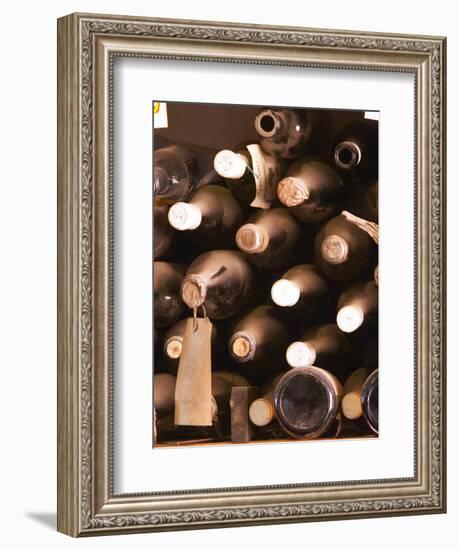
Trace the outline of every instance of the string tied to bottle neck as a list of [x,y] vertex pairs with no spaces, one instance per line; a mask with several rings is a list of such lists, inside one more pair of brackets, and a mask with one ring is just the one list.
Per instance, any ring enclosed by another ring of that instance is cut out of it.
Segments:
[[193,332],[196,332],[198,329],[198,324],[197,320],[198,316],[198,308],[200,307],[202,308],[203,316],[204,320],[208,320],[205,307],[202,303],[201,306],[194,306],[193,309]]

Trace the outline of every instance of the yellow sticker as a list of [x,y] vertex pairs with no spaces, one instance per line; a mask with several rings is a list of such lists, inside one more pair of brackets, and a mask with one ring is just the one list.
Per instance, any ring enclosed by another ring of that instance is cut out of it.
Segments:
[[153,107],[154,127],[155,129],[168,127],[167,104],[163,102],[153,102]]

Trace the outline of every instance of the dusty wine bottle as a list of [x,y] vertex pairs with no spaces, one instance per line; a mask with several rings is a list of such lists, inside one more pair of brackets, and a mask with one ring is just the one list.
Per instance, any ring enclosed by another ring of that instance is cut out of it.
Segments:
[[185,310],[180,294],[180,290],[186,268],[180,264],[157,261],[153,263],[154,311],[153,309],[155,327],[166,327],[178,321],[182,316]]
[[[165,361],[165,366],[169,372],[176,375],[182,351],[187,319],[182,319],[169,327],[164,336],[163,341],[163,354]],[[222,368],[224,360],[221,356],[222,347],[221,344],[221,336],[217,326],[213,325],[211,333],[211,342],[212,362],[213,368]]]
[[168,207],[165,205],[154,205],[153,210],[153,256],[155,261],[164,258],[170,252],[175,234],[174,230],[169,223],[167,215],[168,213]]
[[328,153],[333,129],[332,119],[327,111],[323,110],[289,109],[279,108],[277,109],[264,109],[255,117],[255,128],[260,138],[260,145],[268,154],[286,159],[293,159],[305,153],[324,154]]
[[249,409],[249,417],[251,421],[255,426],[262,427],[269,425],[275,418],[274,393],[275,388],[278,382],[285,373],[283,372],[278,374],[263,385],[260,389],[262,396],[252,402]]
[[355,283],[347,289],[340,295],[337,306],[338,311],[336,321],[341,331],[348,333],[352,333],[358,330],[365,331],[372,328],[377,324],[378,310],[378,288],[374,281]]
[[293,163],[287,171],[284,178],[278,183],[277,194],[281,203],[289,208],[292,215],[301,221],[307,223],[315,224],[324,222],[336,214],[342,194],[342,182],[336,172],[324,163],[317,160],[307,160],[299,159]]
[[239,364],[241,371],[249,377],[258,377],[264,379],[274,373],[284,369],[285,365],[284,355],[289,337],[289,332],[286,325],[283,313],[273,306],[264,305],[256,307],[237,323],[232,334],[229,339],[229,351],[233,359]]
[[161,373],[153,375],[153,405],[156,412],[156,416],[160,418],[165,416],[173,410],[175,402],[175,395],[176,377],[167,373]]
[[266,209],[270,207],[277,197],[276,192],[278,183],[286,170],[286,162],[267,154],[258,144],[251,144],[236,152],[229,150],[222,150],[215,156],[214,165],[216,172],[226,180],[226,184],[238,201],[245,205]]
[[341,173],[343,178],[346,180],[364,183],[369,183],[370,178],[377,177],[378,167],[378,121],[369,119],[361,119],[352,122],[345,127],[336,137],[333,148],[333,157],[336,168]]
[[204,306],[206,314],[210,319],[223,319],[231,316],[244,306],[248,304],[254,293],[254,275],[249,265],[240,252],[227,250],[214,250],[198,256],[189,267],[181,289],[181,293],[183,300],[188,307],[193,308]]
[[172,205],[168,213],[168,218],[171,226],[180,231],[194,231],[197,237],[213,244],[233,244],[236,231],[243,221],[243,214],[242,209],[229,190],[221,186],[208,185],[196,191],[187,202],[178,202]]
[[186,199],[192,191],[202,186],[216,181],[220,179],[214,170],[212,164],[214,152],[197,146],[172,144],[155,150],[153,156],[153,194],[155,198],[167,203]]
[[257,212],[249,218],[247,223],[241,226],[236,233],[236,242],[239,249],[246,253],[248,261],[254,265],[261,268],[277,269],[285,266],[290,262],[300,238],[300,231],[299,227],[286,208],[273,208],[273,209]]
[[342,412],[345,417],[351,420],[355,420],[363,416],[361,397],[361,391],[368,374],[367,368],[362,367],[353,372],[347,379],[343,387],[343,396],[341,406]]
[[361,391],[361,401],[364,418],[371,429],[378,434],[379,425],[378,424],[378,369],[370,374],[365,381]]
[[338,283],[347,283],[366,276],[373,267],[376,253],[376,245],[368,233],[349,221],[344,215],[339,215],[326,223],[317,234],[315,242],[315,259],[316,263],[326,277]]
[[329,372],[314,366],[295,368],[285,374],[277,384],[274,393],[274,402],[276,417],[285,431],[295,438],[312,439],[324,434],[332,427],[339,411],[343,391],[340,382]]
[[331,308],[332,302],[329,288],[326,282],[321,276],[315,266],[310,264],[301,264],[290,269],[278,280],[273,285],[271,289],[271,296],[274,303],[282,307],[293,307],[305,315],[311,317],[322,318],[328,316]]
[[325,369],[330,370],[336,374],[347,366],[350,356],[351,348],[346,336],[339,328],[336,324],[325,324],[327,325],[316,326],[306,329],[300,340],[291,343],[287,349],[286,356],[288,364],[293,367],[317,366]]

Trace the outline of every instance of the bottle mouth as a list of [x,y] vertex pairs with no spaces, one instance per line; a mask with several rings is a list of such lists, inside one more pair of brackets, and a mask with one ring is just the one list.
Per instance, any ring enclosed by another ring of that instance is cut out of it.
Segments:
[[320,436],[328,430],[334,420],[339,408],[341,389],[336,379],[325,371],[313,366],[296,368],[285,374],[278,383],[274,391],[274,404],[276,417],[281,425],[289,434],[299,438],[312,439]]
[[305,342],[298,341],[292,343],[287,349],[286,354],[286,358],[289,365],[293,368],[310,366],[314,365],[316,358],[316,352],[314,348],[309,344]]
[[230,150],[222,150],[215,155],[214,162],[214,170],[222,177],[230,179],[237,179],[242,178],[247,168],[247,163],[243,156]]
[[281,126],[281,121],[278,115],[273,111],[268,109],[262,111],[256,116],[255,121],[255,128],[257,133],[262,137],[266,138],[273,137],[277,133]]
[[229,348],[230,352],[234,359],[240,362],[246,362],[251,360],[254,356],[256,349],[256,342],[252,335],[247,332],[241,331],[235,333],[231,338],[229,344]]
[[364,313],[361,307],[357,305],[350,305],[342,307],[337,314],[336,322],[338,326],[343,332],[347,333],[351,333],[357,330],[363,324],[364,318]]
[[343,415],[347,418],[351,420],[355,420],[361,417],[363,414],[361,399],[360,393],[356,392],[349,392],[343,396],[341,407]]
[[193,230],[200,226],[202,219],[202,214],[199,208],[195,205],[183,202],[177,202],[169,208],[168,219],[171,226],[180,231],[189,230]]
[[277,196],[281,203],[288,207],[298,206],[308,200],[310,195],[308,188],[304,181],[295,177],[290,176],[282,179],[279,183],[277,189]]
[[293,282],[287,279],[280,279],[273,284],[271,291],[271,297],[275,304],[282,307],[291,307],[297,304],[300,298],[300,290],[297,285]]
[[372,430],[378,434],[378,370],[374,370],[366,380],[361,391],[362,401],[362,408],[364,417]]
[[182,284],[181,291],[182,298],[186,305],[190,308],[195,308],[201,306],[204,302],[206,297],[207,289],[204,279],[198,275],[192,274],[185,277]]
[[183,344],[183,338],[179,336],[173,336],[167,340],[164,344],[164,349],[165,355],[171,359],[177,359],[181,357],[181,355]]
[[260,227],[254,224],[245,224],[238,229],[235,237],[238,248],[247,253],[251,254],[260,253],[266,249],[268,242],[268,236]]
[[328,235],[323,241],[321,247],[321,255],[324,260],[330,264],[339,264],[344,263],[348,259],[349,251],[349,247],[347,241],[342,237],[338,235]]
[[267,426],[275,417],[275,410],[273,404],[269,399],[264,398],[260,398],[253,401],[249,409],[249,417],[252,423],[259,427]]
[[334,160],[337,166],[345,170],[349,170],[353,168],[358,165],[361,161],[362,155],[361,150],[358,145],[353,142],[345,141],[340,143],[335,147],[334,152]]

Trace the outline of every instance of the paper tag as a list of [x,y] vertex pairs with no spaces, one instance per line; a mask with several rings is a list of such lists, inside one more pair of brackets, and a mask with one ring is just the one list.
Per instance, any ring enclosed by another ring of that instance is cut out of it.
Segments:
[[153,105],[154,129],[164,128],[168,128],[167,104],[163,102],[154,102]]
[[189,318],[187,322],[183,339],[183,345],[178,368],[175,392],[175,424],[187,426],[212,426],[211,357],[211,342],[212,324],[208,318]]
[[252,164],[252,170],[254,175],[256,188],[256,195],[254,200],[252,201],[251,206],[264,209],[270,208],[272,203],[276,200],[277,194],[277,185],[282,176],[282,163],[276,158],[265,153],[258,144],[251,144],[246,147],[251,156]]

